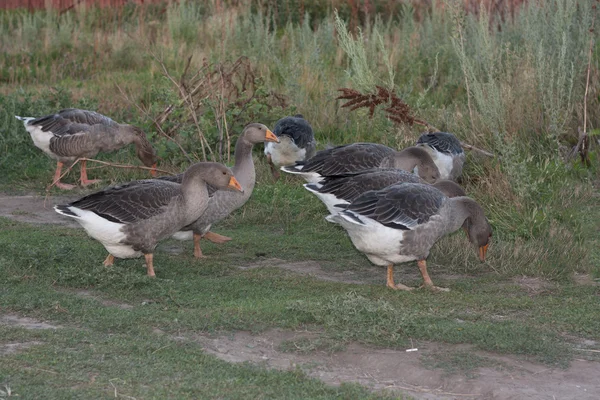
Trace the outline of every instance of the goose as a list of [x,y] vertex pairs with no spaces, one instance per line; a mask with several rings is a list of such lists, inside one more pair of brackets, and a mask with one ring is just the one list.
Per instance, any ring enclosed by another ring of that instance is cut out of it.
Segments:
[[354,246],[366,255],[371,262],[380,266],[387,266],[387,287],[392,289],[413,290],[409,287],[394,283],[393,272],[394,264],[416,260],[424,281],[424,287],[434,290],[446,291],[450,289],[435,287],[427,271],[426,260],[434,243],[442,237],[464,226],[468,233],[469,240],[477,246],[480,260],[484,262],[492,233],[491,227],[486,218],[482,207],[472,199],[464,196],[449,198],[433,186],[417,183],[404,183],[389,186],[381,190],[365,192],[348,205],[342,206],[343,211],[325,217],[328,221],[340,224],[347,232]]
[[[355,175],[341,176],[332,176],[326,177],[317,184],[311,183],[304,184],[305,188],[317,196],[327,207],[331,214],[335,214],[343,210],[338,206],[349,204],[362,194],[370,190],[381,190],[390,185],[404,183],[425,183],[421,178],[410,172],[394,169],[371,169]],[[432,185],[449,197],[465,196],[466,194],[462,188],[455,182],[448,180],[440,180]]]
[[441,179],[456,180],[462,175],[462,170],[466,156],[459,140],[453,134],[444,132],[423,133],[417,141],[417,146],[423,147],[428,151],[439,170]]
[[308,183],[318,183],[323,177],[353,174],[374,168],[390,168],[399,169],[412,172],[417,166],[420,177],[429,183],[433,183],[439,179],[439,171],[427,151],[420,147],[411,147],[398,151],[384,145],[373,143],[353,143],[318,151],[314,157],[305,162],[299,162],[293,165],[280,167],[283,171],[302,176]]
[[[232,239],[229,237],[223,236],[210,231],[212,224],[217,223],[245,204],[252,194],[256,179],[254,163],[252,157],[252,149],[255,144],[266,142],[278,142],[279,138],[263,124],[251,123],[246,126],[237,140],[234,153],[235,161],[232,171],[244,189],[244,193],[218,191],[210,198],[208,206],[204,213],[194,222],[184,227],[172,236],[178,240],[194,240],[194,256],[199,259],[204,257],[200,247],[200,241],[202,237],[216,243],[223,243]],[[161,177],[160,179],[180,181],[181,175],[170,177]]]
[[[53,182],[56,186],[65,190],[71,190],[76,186],[60,182],[61,172],[64,164],[70,164],[79,158],[91,158],[100,152],[112,152],[134,142],[138,156],[146,167],[152,167],[152,176],[156,176],[156,158],[154,149],[148,140],[143,130],[132,125],[120,124],[101,114],[91,111],[71,108],[61,110],[56,113],[37,118],[29,117],[15,117],[23,122],[35,145],[52,158],[58,160]],[[81,185],[86,186],[100,181],[98,180],[88,180],[85,160],[81,161],[80,179]]]
[[311,125],[304,118],[302,114],[295,114],[297,115],[285,117],[277,121],[273,131],[280,141],[279,143],[273,142],[265,143],[264,151],[272,173],[275,179],[279,179],[280,175],[278,168],[309,159],[315,155],[316,147],[316,143]]
[[229,168],[219,163],[201,162],[189,167],[185,172],[181,184],[164,180],[152,179],[130,182],[102,190],[65,205],[57,205],[53,208],[60,214],[75,219],[91,237],[101,242],[109,253],[104,263],[105,266],[113,265],[115,258],[136,258],[144,254],[148,275],[154,277],[153,253],[157,243],[197,219],[206,209],[209,199],[207,184],[219,189],[242,191],[242,188]]

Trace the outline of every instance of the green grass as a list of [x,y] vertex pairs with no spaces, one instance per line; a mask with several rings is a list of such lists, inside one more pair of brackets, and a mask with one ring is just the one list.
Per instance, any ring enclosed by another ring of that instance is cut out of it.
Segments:
[[[307,260],[330,262],[342,269],[350,262],[366,268],[370,264],[350,246],[344,234],[334,227],[316,221],[291,226],[281,233],[275,225],[238,224],[235,229],[218,230],[236,238],[223,249],[218,245],[204,244],[208,260],[194,261],[189,242],[183,254],[171,255],[159,250],[155,258],[158,280],[146,278],[140,259],[119,261],[113,269],[101,266],[106,251],[79,229],[35,228],[2,219],[1,258],[6,267],[2,278],[6,288],[2,295],[3,308],[25,315],[117,333],[139,335],[154,326],[168,332],[239,330],[259,331],[269,327],[298,328],[312,323],[324,328],[327,336],[339,342],[357,341],[380,346],[401,347],[411,338],[456,343],[470,343],[487,350],[526,355],[547,363],[565,365],[572,354],[565,334],[592,339],[598,339],[599,322],[589,316],[597,304],[598,288],[565,283],[534,297],[521,287],[493,274],[486,268],[457,280],[436,278],[441,272],[435,263],[430,269],[435,282],[452,288],[451,294],[439,294],[422,291],[411,293],[393,292],[384,286],[384,270],[380,269],[378,285],[353,285],[320,281],[266,265],[261,268],[240,271],[237,267],[274,257],[288,261]],[[133,314],[103,310],[92,311],[80,298],[61,289],[94,289],[114,300],[134,304],[150,300],[149,304]],[[454,266],[447,266],[444,276],[458,272]],[[419,283],[414,274],[409,283]]]

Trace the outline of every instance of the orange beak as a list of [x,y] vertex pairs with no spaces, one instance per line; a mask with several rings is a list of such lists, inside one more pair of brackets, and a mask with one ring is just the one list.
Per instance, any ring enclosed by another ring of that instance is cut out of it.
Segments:
[[268,129],[267,129],[265,137],[265,141],[270,142],[274,142],[279,143],[280,141],[278,137],[271,131]]
[[238,181],[234,176],[231,176],[230,180],[229,181],[228,187],[232,189],[236,190],[243,193],[244,191],[242,188],[242,187]]
[[156,177],[157,175],[156,166],[157,168],[157,163],[155,163],[152,165],[152,169],[150,171],[151,176]]
[[489,243],[483,246],[479,247],[479,257],[482,262],[486,261],[485,260],[485,258],[489,244]]

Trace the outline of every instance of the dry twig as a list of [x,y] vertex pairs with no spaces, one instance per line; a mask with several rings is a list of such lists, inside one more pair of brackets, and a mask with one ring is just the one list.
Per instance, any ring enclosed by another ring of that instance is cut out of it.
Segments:
[[[591,27],[589,30],[590,34],[591,32],[589,45],[587,71],[586,82],[583,104],[583,129],[578,128],[578,141],[568,158],[570,159],[574,158],[578,153],[584,166],[590,166],[591,162],[589,158],[589,136],[587,132],[587,99],[589,90],[589,86],[594,40],[594,28],[597,12],[597,6],[595,3],[592,7],[593,11],[593,15]],[[600,0],[596,0],[597,4]]]
[[[155,169],[150,167],[130,165],[124,164],[117,164],[99,160],[87,158],[79,158],[69,166],[66,171],[61,174],[59,178],[51,183],[45,190],[48,191],[59,181],[70,172],[75,165],[81,161],[89,161],[94,162],[108,166],[119,168],[130,169],[134,169],[153,170],[171,175],[176,175],[169,171],[159,169]],[[96,168],[92,167],[91,170]]]

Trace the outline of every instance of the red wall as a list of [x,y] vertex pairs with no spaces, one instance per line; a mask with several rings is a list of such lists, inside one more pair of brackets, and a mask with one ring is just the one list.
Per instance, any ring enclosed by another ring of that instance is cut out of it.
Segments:
[[83,3],[90,5],[111,6],[120,6],[129,2],[141,4],[142,3],[154,3],[167,2],[164,0],[0,0],[0,8],[9,9],[21,8],[32,9],[37,9],[44,8],[48,5],[58,9],[64,9]]

